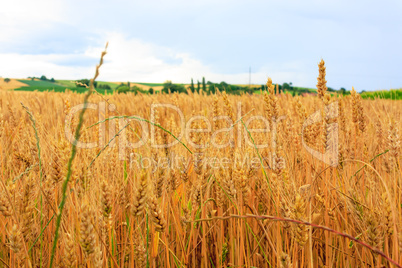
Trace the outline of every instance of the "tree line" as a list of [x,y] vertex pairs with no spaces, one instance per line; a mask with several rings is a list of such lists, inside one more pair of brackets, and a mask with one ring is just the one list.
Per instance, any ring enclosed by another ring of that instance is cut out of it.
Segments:
[[[162,90],[163,93],[174,93],[174,92],[187,94],[189,90],[194,93],[197,92],[204,92],[207,94],[215,94],[217,90],[221,91],[225,91],[229,94],[239,95],[243,93],[253,94],[254,92],[267,90],[267,86],[265,84],[259,85],[245,86],[229,84],[223,81],[219,83],[215,83],[207,80],[203,76],[200,82],[198,79],[196,84],[192,77],[189,87],[182,84],[176,84],[169,80],[164,82]],[[117,93],[132,93],[136,94],[140,93],[145,94],[156,94],[159,92],[150,87],[147,91],[135,85],[132,86],[130,82],[122,83],[115,88]],[[299,95],[305,93],[313,93],[309,88],[295,87],[292,82],[284,82],[286,83],[276,85],[278,92],[288,92],[294,95]],[[95,81],[93,86],[97,89],[112,90],[109,84],[99,83]],[[76,80],[77,87],[88,87],[91,80],[87,79]],[[331,92],[341,94],[348,94],[348,91],[343,87],[338,90],[328,87],[328,91]]]

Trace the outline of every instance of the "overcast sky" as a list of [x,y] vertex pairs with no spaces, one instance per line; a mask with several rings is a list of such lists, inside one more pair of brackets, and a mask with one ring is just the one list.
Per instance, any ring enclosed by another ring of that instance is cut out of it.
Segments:
[[193,1],[185,0],[154,1],[120,0],[114,1],[14,0],[2,2],[0,14],[0,76],[21,78],[44,75],[58,79],[75,79],[91,77],[105,43],[109,40],[109,48],[98,80],[107,81],[162,82],[169,80],[178,83],[189,83],[191,78],[201,81],[203,75],[208,81],[248,84],[251,66],[251,84],[264,84],[268,76],[272,78],[274,83],[292,82],[297,86],[315,87],[318,71],[317,64],[322,58],[326,61],[328,86],[337,89],[344,87],[349,90],[353,86],[359,91],[402,87],[402,1],[306,0],[302,1],[212,0]]

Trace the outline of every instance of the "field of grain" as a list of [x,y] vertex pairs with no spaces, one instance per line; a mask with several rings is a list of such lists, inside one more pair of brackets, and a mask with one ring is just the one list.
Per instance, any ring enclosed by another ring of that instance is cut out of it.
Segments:
[[33,80],[27,79],[23,80],[17,80],[20,82],[25,84],[25,86],[15,87],[14,90],[19,91],[36,91],[34,90],[41,91],[55,91],[62,92],[67,88],[63,85],[61,85],[47,81],[42,81],[38,79]]
[[10,79],[10,81],[8,82],[4,82],[5,78],[0,78],[0,90],[11,90],[17,88],[28,86],[28,85],[22,82],[15,79]]
[[[135,86],[143,90],[144,90],[148,91],[151,87],[152,88],[156,91],[161,91],[163,88],[163,84],[155,83],[131,83],[131,86]],[[122,83],[120,82],[114,82],[114,84],[116,84],[120,85]],[[187,84],[186,87],[188,86]]]
[[[294,267],[394,267],[402,264],[402,178],[401,155],[402,101],[382,100],[363,100],[354,90],[350,96],[337,97],[326,94],[324,62],[321,62],[318,80],[318,96],[293,97],[289,94],[276,94],[270,79],[267,84],[269,90],[262,95],[233,96],[220,91],[216,95],[194,94],[161,94],[151,95],[115,94],[111,95],[46,92],[0,92],[0,153],[1,173],[0,196],[0,267]],[[82,110],[85,101],[88,109]]]
[[367,98],[373,99],[378,98],[385,99],[402,100],[402,90],[401,88],[399,89],[395,89],[379,91],[370,92],[366,92],[362,93],[362,98],[369,99]]

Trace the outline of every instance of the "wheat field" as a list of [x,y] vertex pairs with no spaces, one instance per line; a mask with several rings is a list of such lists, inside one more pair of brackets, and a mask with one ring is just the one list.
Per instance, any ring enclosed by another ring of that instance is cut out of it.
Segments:
[[[235,96],[220,92],[215,95],[193,93],[144,95],[122,94],[108,95],[46,92],[0,92],[0,150],[1,174],[0,197],[0,267],[402,267],[402,177],[401,157],[402,101],[382,100],[363,100],[354,90],[350,96],[333,96],[326,92],[325,69],[323,60],[319,65],[318,96],[293,97],[289,94],[277,93],[269,78],[265,94]],[[68,137],[75,137],[88,146],[69,142]],[[87,101],[88,109],[75,109]],[[181,136],[182,128],[194,130]],[[316,157],[330,151],[329,157]],[[156,146],[174,142],[173,146]],[[269,127],[269,132],[258,131]]]
[[3,81],[5,80],[4,78],[0,78],[0,91],[12,90],[13,89],[25,86],[29,86],[28,85],[19,81],[15,79],[10,79],[10,81],[8,82]]

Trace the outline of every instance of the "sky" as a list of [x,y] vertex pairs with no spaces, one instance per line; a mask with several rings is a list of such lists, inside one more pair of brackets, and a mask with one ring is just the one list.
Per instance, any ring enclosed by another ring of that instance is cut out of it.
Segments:
[[58,79],[79,79],[92,77],[101,52],[109,41],[108,51],[98,79],[102,81],[163,82],[170,79],[173,83],[189,83],[192,78],[201,81],[203,76],[207,81],[240,84],[249,84],[249,71],[251,67],[251,84],[265,84],[268,76],[276,83],[292,82],[294,86],[316,87],[318,71],[317,64],[324,58],[327,70],[327,86],[337,89],[343,87],[349,90],[354,86],[357,91],[402,88],[402,1],[340,0],[283,0],[271,1],[209,0],[197,1],[181,0],[157,1],[117,0],[113,1],[39,0],[2,1],[0,13],[0,76],[15,78],[44,75]]

